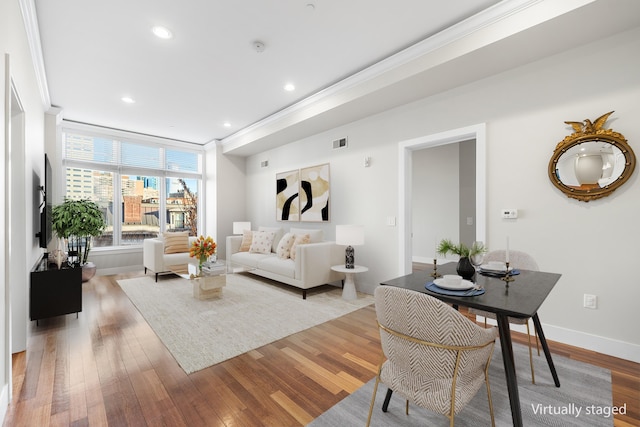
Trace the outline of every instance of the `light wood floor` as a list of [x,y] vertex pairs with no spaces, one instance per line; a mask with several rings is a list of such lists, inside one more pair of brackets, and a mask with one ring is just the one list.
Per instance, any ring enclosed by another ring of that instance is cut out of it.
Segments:
[[[119,279],[143,273],[119,276],[96,277],[83,285],[83,311],[77,320],[74,314],[40,321],[38,327],[31,321],[27,351],[13,356],[13,398],[3,426],[127,426],[303,426],[374,377],[381,353],[374,310],[371,306],[289,337],[190,375],[185,374],[115,282]],[[627,404],[627,415],[616,417],[615,426],[640,426],[640,368],[637,364],[560,344],[549,343],[555,353],[612,370],[613,405]],[[524,337],[516,336],[514,340],[524,342]]]

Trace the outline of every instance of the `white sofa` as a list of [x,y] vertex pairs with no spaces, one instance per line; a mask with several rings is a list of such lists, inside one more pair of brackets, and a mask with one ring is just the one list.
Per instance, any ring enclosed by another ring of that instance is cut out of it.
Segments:
[[297,245],[294,249],[295,253],[294,259],[288,258],[281,258],[276,252],[280,240],[285,233],[282,229],[275,228],[261,227],[260,230],[275,231],[276,236],[270,253],[258,253],[247,251],[240,251],[243,236],[227,236],[226,241],[226,259],[238,265],[246,267],[250,273],[291,285],[302,289],[302,298],[306,299],[307,289],[319,286],[343,279],[344,275],[331,270],[331,266],[344,263],[344,249],[331,241],[322,241],[322,230],[310,230],[291,228],[290,233],[295,234],[308,234],[312,235],[310,243]]
[[[155,273],[155,281],[157,282],[159,274],[169,272],[169,266],[175,265],[186,264],[194,262],[194,258],[189,257],[189,252],[165,253],[164,248],[164,240],[160,237],[158,238],[148,238],[143,240],[143,263],[146,275],[148,269]],[[188,239],[189,248],[196,239],[197,238],[191,235]]]

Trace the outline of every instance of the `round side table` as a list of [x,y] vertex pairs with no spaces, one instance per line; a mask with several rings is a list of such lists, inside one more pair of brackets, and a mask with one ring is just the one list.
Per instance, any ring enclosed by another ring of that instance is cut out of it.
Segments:
[[345,277],[343,288],[342,298],[346,300],[352,300],[357,299],[357,295],[354,278],[356,273],[359,273],[368,271],[368,268],[363,266],[355,265],[353,269],[348,269],[343,265],[335,265],[330,268],[334,271],[346,274]]

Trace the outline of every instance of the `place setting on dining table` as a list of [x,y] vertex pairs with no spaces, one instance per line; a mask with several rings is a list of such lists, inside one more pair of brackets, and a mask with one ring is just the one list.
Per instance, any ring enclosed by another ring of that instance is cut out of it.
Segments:
[[[485,294],[484,285],[478,282],[478,275],[499,278],[504,281],[507,288],[510,282],[515,281],[514,276],[520,275],[520,270],[511,267],[509,257],[509,238],[507,242],[504,261],[492,260],[484,262],[487,249],[482,241],[476,241],[468,248],[464,243],[454,244],[451,240],[445,239],[435,246],[433,270],[429,276],[433,279],[425,283],[425,288],[429,291],[443,295],[473,297]],[[445,255],[452,253],[460,257],[456,269],[456,274],[447,274],[443,275],[438,272],[437,254]]]

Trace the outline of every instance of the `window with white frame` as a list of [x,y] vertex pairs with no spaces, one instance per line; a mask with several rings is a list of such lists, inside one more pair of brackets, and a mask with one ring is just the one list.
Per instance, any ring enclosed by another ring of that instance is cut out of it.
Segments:
[[63,130],[63,162],[66,180],[65,199],[89,199],[98,204],[103,212],[107,225],[103,235],[93,239],[93,247],[102,247],[141,245],[144,238],[153,237],[164,231],[189,231],[191,235],[198,235],[199,208],[199,196],[202,192],[202,151],[160,142],[139,141],[134,138],[117,137],[70,128]]

